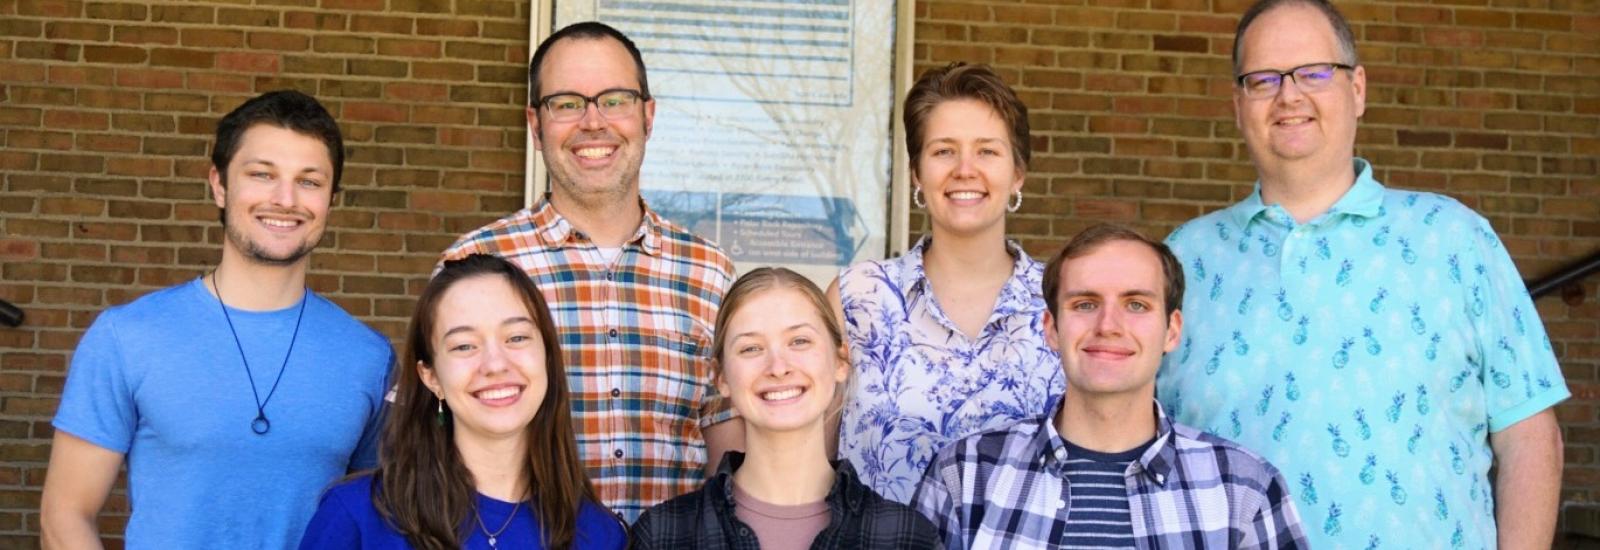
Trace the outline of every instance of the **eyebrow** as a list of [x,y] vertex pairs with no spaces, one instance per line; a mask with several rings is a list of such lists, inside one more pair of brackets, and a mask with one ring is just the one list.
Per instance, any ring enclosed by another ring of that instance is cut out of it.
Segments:
[[[1146,297],[1153,298],[1159,295],[1155,292],[1149,290],[1137,289],[1123,292],[1118,296],[1123,297]],[[1097,297],[1100,295],[1096,292],[1081,290],[1068,290],[1064,292],[1064,297],[1068,298],[1083,297]]]
[[[950,137],[935,137],[937,138],[932,138],[927,141],[928,144],[939,143],[959,143],[958,139]],[[1004,138],[990,137],[984,137],[974,140],[979,143],[984,143],[1005,142]]]
[[[272,161],[264,159],[248,159],[243,161],[243,165],[259,164],[274,168],[278,166]],[[300,171],[300,173],[325,173],[322,169],[316,166],[307,166]]]
[[[808,322],[802,322],[790,326],[783,329],[784,332],[787,332],[802,328],[808,328],[814,331],[818,330]],[[735,340],[742,337],[757,335],[756,331],[746,331],[748,332],[737,333],[731,338]]]
[[[525,316],[518,316],[508,318],[501,322],[501,327],[514,324],[523,323],[534,324],[532,320]],[[440,336],[441,339],[446,338],[454,334],[464,332],[470,332],[474,328],[466,325],[460,325],[449,329]]]

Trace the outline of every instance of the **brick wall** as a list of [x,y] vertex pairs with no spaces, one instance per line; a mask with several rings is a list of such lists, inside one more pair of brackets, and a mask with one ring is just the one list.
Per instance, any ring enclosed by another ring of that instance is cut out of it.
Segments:
[[[350,150],[344,184],[326,241],[313,258],[311,285],[392,337],[398,336],[414,295],[437,255],[456,235],[521,205],[524,77],[530,2],[503,0],[274,0],[165,3],[59,0],[0,0],[0,297],[27,310],[25,327],[0,330],[0,547],[36,547],[38,493],[48,455],[49,428],[71,350],[98,310],[199,274],[218,259],[221,231],[203,185],[214,121],[250,95],[292,87],[319,96],[342,123]],[[1253,174],[1231,120],[1226,77],[1232,25],[1244,6],[1240,0],[1095,0],[1090,8],[1062,2],[964,2],[924,0],[917,5],[917,70],[958,59],[996,64],[1033,109],[1035,159],[1024,207],[1009,226],[1034,254],[1044,254],[1091,221],[1117,219],[1161,235],[1177,223],[1246,195]],[[1600,16],[1593,1],[1460,0],[1438,7],[1371,2],[1345,6],[1360,39],[1372,89],[1357,152],[1375,161],[1386,183],[1449,193],[1492,218],[1527,277],[1536,277],[1600,246]],[[1580,302],[1539,301],[1576,398],[1559,408],[1568,439],[1566,501],[1600,502],[1600,297],[1600,278],[1592,277]],[[102,527],[119,532],[128,504],[114,495]]]

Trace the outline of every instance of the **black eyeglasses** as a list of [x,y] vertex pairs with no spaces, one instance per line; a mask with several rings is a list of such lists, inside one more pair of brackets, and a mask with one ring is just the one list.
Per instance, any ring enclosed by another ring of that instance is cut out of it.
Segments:
[[594,96],[586,96],[574,93],[564,93],[552,94],[539,99],[538,103],[548,111],[552,122],[571,122],[583,118],[590,104],[594,104],[601,115],[608,119],[624,119],[636,113],[632,108],[641,101],[650,99],[634,89],[607,89]]
[[1278,94],[1286,77],[1292,78],[1301,91],[1313,92],[1325,89],[1334,79],[1335,72],[1340,69],[1353,70],[1354,66],[1338,63],[1314,63],[1299,66],[1286,71],[1279,71],[1270,69],[1246,73],[1236,77],[1236,84],[1249,97],[1270,97]]

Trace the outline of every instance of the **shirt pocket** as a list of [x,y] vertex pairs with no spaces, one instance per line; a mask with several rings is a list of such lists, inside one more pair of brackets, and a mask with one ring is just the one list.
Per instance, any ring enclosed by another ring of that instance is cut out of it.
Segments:
[[641,336],[641,344],[635,351],[637,358],[630,367],[637,380],[639,407],[646,433],[642,434],[645,444],[656,448],[658,456],[698,464],[704,464],[705,454],[703,436],[699,427],[702,406],[707,397],[705,389],[710,382],[709,361],[702,357],[709,345],[704,338],[690,333],[671,331],[646,331]]

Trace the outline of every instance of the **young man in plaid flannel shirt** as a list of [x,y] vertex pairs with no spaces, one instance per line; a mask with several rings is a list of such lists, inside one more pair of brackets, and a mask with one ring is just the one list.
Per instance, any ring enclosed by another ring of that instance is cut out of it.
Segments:
[[639,174],[655,111],[640,52],[624,34],[599,22],[587,22],[565,27],[540,44],[530,64],[527,121],[550,174],[550,192],[538,203],[463,236],[443,256],[448,260],[479,252],[499,255],[522,267],[544,292],[558,326],[570,386],[579,450],[602,502],[630,523],[650,506],[699,487],[723,448],[741,445],[742,427],[714,390],[709,369],[711,332],[723,292],[731,283],[732,263],[715,245],[666,220],[647,207],[640,197]]
[[1177,346],[1181,332],[1182,268],[1167,247],[1126,228],[1100,224],[1079,234],[1047,264],[1042,286],[1048,307],[1044,318],[1047,340],[1060,354],[1067,382],[1066,393],[1049,415],[965,438],[938,453],[914,496],[916,508],[942,528],[947,548],[1305,548],[1304,534],[1282,475],[1261,457],[1221,438],[1170,421],[1154,398],[1154,379],[1163,355]]

